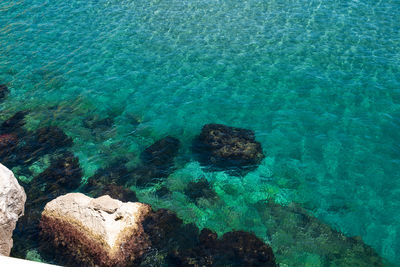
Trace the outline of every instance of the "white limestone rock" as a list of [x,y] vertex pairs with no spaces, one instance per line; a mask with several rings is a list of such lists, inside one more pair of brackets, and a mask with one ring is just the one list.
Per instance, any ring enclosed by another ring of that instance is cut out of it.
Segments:
[[0,255],[8,256],[10,252],[13,245],[12,234],[18,220],[24,213],[24,207],[26,200],[26,195],[24,189],[19,184],[13,173],[7,168],[4,165],[0,164]]

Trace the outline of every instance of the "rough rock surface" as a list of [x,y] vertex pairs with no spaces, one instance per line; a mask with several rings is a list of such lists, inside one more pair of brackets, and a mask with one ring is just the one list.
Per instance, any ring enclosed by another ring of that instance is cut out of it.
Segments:
[[77,262],[85,266],[110,266],[114,265],[121,266],[129,265],[137,260],[148,250],[150,243],[143,230],[142,222],[147,214],[151,212],[151,207],[145,204],[129,202],[125,203],[111,198],[108,195],[93,199],[80,193],[71,193],[59,197],[48,203],[43,211],[40,226],[42,230],[42,236],[44,240],[63,251],[65,256],[69,255]]
[[13,245],[12,234],[17,222],[18,218],[23,215],[24,211],[24,207],[26,199],[26,195],[23,188],[19,185],[17,180],[12,172],[0,163],[0,255],[4,255],[8,256],[10,252]]
[[245,129],[225,126],[220,124],[208,124],[203,127],[200,135],[194,140],[193,149],[198,156],[199,160],[203,165],[213,167],[214,169],[225,170],[237,175],[243,174],[256,168],[264,157],[261,144],[255,140],[255,136],[253,131]]

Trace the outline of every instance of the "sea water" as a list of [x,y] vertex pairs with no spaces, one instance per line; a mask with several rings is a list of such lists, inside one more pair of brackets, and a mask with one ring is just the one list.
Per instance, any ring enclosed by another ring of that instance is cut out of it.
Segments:
[[[168,135],[178,138],[183,144],[176,163],[178,168],[166,181],[173,194],[167,199],[159,199],[153,194],[158,185],[144,189],[136,189],[139,199],[160,207],[172,208],[187,221],[194,221],[201,227],[209,227],[221,233],[234,229],[250,230],[265,239],[265,227],[249,206],[261,200],[271,199],[280,204],[298,203],[324,222],[349,236],[359,236],[392,263],[400,264],[400,54],[400,2],[396,0],[371,1],[317,0],[27,0],[0,0],[0,83],[6,83],[12,92],[1,106],[1,120],[19,110],[31,109],[26,128],[33,129],[51,124],[60,126],[74,141],[73,151],[78,158],[85,174],[83,182],[98,169],[121,157],[126,157],[131,167],[138,163],[140,152],[157,140]],[[266,157],[257,169],[243,177],[230,176],[224,172],[206,172],[191,155],[191,142],[205,123],[219,123],[253,130],[261,143]],[[198,205],[188,202],[184,195],[184,187],[190,180],[206,176],[225,205],[217,208],[206,204]],[[83,126],[86,119],[93,118],[113,118],[111,127],[94,132]],[[228,185],[235,193],[226,194]]]

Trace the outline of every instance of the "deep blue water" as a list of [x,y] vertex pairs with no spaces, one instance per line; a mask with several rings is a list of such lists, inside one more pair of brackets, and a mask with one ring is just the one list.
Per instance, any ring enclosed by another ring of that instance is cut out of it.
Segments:
[[[177,160],[178,169],[167,179],[167,185],[174,192],[169,199],[159,199],[153,194],[154,188],[136,189],[140,200],[176,210],[185,219],[221,232],[239,228],[253,231],[260,237],[265,237],[265,227],[248,206],[264,199],[272,199],[281,204],[299,203],[320,219],[349,236],[359,236],[392,263],[400,263],[400,1],[288,0],[261,1],[257,0],[70,0],[1,0],[0,5],[0,83],[7,83],[12,93],[0,106],[4,115],[23,109],[35,110],[27,119],[27,129],[34,129],[49,124],[59,125],[74,141],[73,151],[78,156],[86,178],[113,159],[123,155],[129,159],[128,165],[135,166],[144,148],[166,135],[171,135],[181,140],[183,147]],[[191,156],[190,144],[205,123],[220,123],[253,130],[261,143],[266,157],[259,168],[244,177],[234,177],[222,172],[205,172]],[[189,181],[203,176],[208,179],[224,202],[223,206],[205,208],[187,201],[183,193],[184,185]],[[82,124],[89,116],[115,119],[112,128],[94,133]],[[223,190],[227,184],[235,188],[235,196]],[[248,225],[243,218],[253,217],[254,224]]]

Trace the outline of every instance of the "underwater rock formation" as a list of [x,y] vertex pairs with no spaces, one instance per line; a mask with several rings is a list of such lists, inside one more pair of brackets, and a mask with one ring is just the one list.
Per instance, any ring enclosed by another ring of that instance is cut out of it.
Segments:
[[126,266],[135,262],[147,251],[150,246],[150,242],[143,230],[142,223],[146,215],[151,212],[150,206],[136,202],[135,203],[129,202],[125,203],[113,199],[108,196],[104,196],[94,199],[79,193],[71,193],[60,197],[48,203],[43,211],[40,225],[41,229],[42,237],[56,248],[64,251],[64,254],[72,258],[81,265],[90,266]]
[[88,179],[87,183],[82,187],[82,192],[88,194],[93,197],[98,197],[104,195],[109,195],[113,198],[126,202],[130,201],[133,202],[137,201],[135,192],[123,186],[127,180],[129,180],[131,176],[131,172],[125,167],[126,160],[124,158],[120,158],[113,162],[105,168],[98,169],[94,175]]
[[94,129],[106,130],[112,127],[114,121],[113,119],[108,117],[106,118],[100,119],[97,115],[93,115],[86,118],[84,119],[83,123],[84,127],[88,128],[93,130]]
[[144,186],[161,178],[167,177],[169,175],[174,171],[174,160],[178,153],[180,145],[180,141],[173,137],[168,136],[164,138],[157,141],[142,152],[140,157],[142,161],[141,165],[136,168],[133,172],[132,178],[135,182],[137,186]]
[[200,198],[212,199],[216,199],[217,195],[206,178],[202,177],[202,178],[196,181],[191,181],[187,186],[184,192],[191,200],[195,202],[196,201]]
[[202,165],[209,167],[214,170],[224,170],[229,172],[234,175],[242,175],[256,168],[259,163],[263,160],[264,156],[262,149],[261,144],[255,140],[254,132],[250,130],[225,126],[220,124],[208,124],[203,127],[200,135],[194,140],[193,149],[199,160]]
[[9,93],[9,91],[8,87],[4,84],[0,84],[0,100],[4,99],[5,98],[6,98]]
[[172,193],[169,188],[165,185],[163,185],[155,191],[155,194],[159,197],[161,198],[172,194]]
[[29,111],[19,111],[5,121],[0,126],[0,147],[2,148],[0,152],[0,161],[1,161],[11,168],[18,165],[25,166],[30,163],[35,161],[46,154],[50,154],[62,149],[72,146],[73,142],[71,138],[66,135],[58,126],[49,126],[41,128],[35,131],[28,131],[24,129],[25,122],[25,118]]
[[15,247],[13,248],[12,255],[18,257],[24,257],[24,251],[38,246],[39,234],[39,224],[41,213],[46,203],[57,197],[76,190],[80,184],[82,175],[82,170],[79,164],[78,158],[74,156],[71,152],[65,152],[60,157],[53,159],[49,167],[35,177],[33,179],[25,188],[28,197],[25,209],[25,215],[19,221],[15,233]]
[[[177,217],[175,213],[165,209],[161,209],[148,215],[143,224],[145,232],[148,234],[151,241],[151,247],[153,251],[168,251],[162,266],[202,266],[276,266],[275,259],[272,249],[253,234],[241,231],[228,232],[219,240],[217,234],[208,229],[203,229],[200,234],[198,228],[193,224],[184,224],[182,220]],[[156,257],[152,253],[148,253],[142,261],[149,262],[148,258]],[[158,258],[163,256],[155,254]]]
[[25,117],[28,113],[28,111],[18,111],[12,116],[1,124],[0,127],[0,131],[2,134],[13,133],[18,134],[19,138],[20,137],[25,133],[22,128],[25,124]]
[[264,266],[273,267],[278,266],[275,261],[275,258],[271,247],[267,245],[254,235],[243,231],[235,231],[224,234],[221,239],[217,239],[217,234],[208,229],[203,229],[200,234],[199,241],[199,245],[193,248],[188,249],[176,250],[168,255],[171,262],[176,266],[251,266],[249,267]]
[[153,144],[145,149],[141,154],[142,163],[147,165],[147,164],[156,166],[159,168],[166,169],[173,165],[173,160],[176,156],[180,145],[180,141],[173,137],[168,136],[164,138],[157,141]]
[[36,141],[43,149],[47,150],[55,148],[66,147],[70,147],[73,143],[72,138],[68,137],[59,127],[55,126],[48,126],[38,129],[35,133]]
[[16,150],[19,140],[17,135],[13,133],[9,134],[4,134],[0,135],[0,159],[4,164],[9,165],[9,163],[11,163],[15,161],[15,154]]
[[[313,265],[318,266],[385,266],[383,260],[372,248],[367,245],[359,238],[347,237],[311,215],[302,208],[296,205],[284,206],[270,202],[259,201],[255,206],[259,213],[261,218],[267,229],[267,234],[273,248],[278,261],[289,266],[307,266]],[[299,261],[304,264],[299,265]],[[308,263],[309,260],[313,263]]]
[[26,195],[24,189],[19,185],[17,180],[12,172],[4,166],[5,165],[0,164],[0,255],[4,255],[9,256],[13,243],[12,235],[15,228],[18,220],[24,213],[24,207],[26,199]]
[[124,158],[118,158],[117,160],[113,161],[107,166],[103,168],[98,169],[94,175],[88,179],[88,183],[85,185],[84,192],[98,191],[97,192],[101,191],[104,186],[108,184],[116,184],[123,185],[126,181],[130,179],[131,172],[125,167],[125,163],[128,161]]
[[19,153],[19,159],[25,162],[31,162],[46,154],[54,153],[55,151],[69,147],[71,147],[73,144],[72,138],[68,137],[59,127],[55,126],[48,126],[39,129],[34,132],[29,132],[24,139],[24,145],[21,149],[21,153]]

